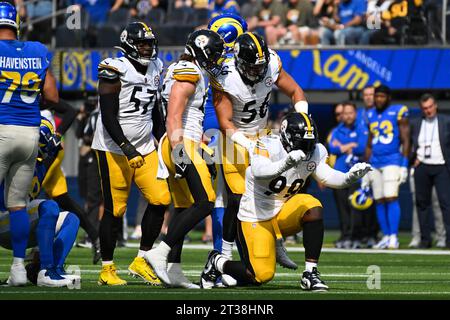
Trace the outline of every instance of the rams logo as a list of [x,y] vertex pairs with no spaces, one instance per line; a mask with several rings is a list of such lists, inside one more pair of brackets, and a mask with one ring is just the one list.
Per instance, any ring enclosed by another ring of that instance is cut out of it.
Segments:
[[307,171],[311,172],[315,170],[316,168],[316,163],[312,161],[308,163],[307,166]]

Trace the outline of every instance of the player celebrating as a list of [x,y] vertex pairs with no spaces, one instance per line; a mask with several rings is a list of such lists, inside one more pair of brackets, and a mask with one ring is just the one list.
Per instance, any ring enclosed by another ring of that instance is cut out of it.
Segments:
[[[28,278],[39,286],[56,287],[64,287],[72,284],[74,280],[80,280],[79,276],[66,274],[64,267],[65,260],[72,247],[77,235],[79,224],[79,220],[75,214],[67,211],[61,212],[56,201],[35,199],[40,192],[49,167],[54,160],[60,147],[59,139],[55,134],[53,126],[48,119],[42,118],[40,129],[39,151],[30,196],[31,201],[27,206],[28,217],[30,225],[30,240],[27,247],[39,246],[39,255],[40,263],[27,265]],[[3,201],[4,183],[0,187],[0,246],[11,250],[10,213],[5,210]],[[7,281],[11,285],[10,280]]]
[[223,39],[216,33],[210,30],[199,30],[192,33],[187,40],[185,54],[181,56],[179,61],[170,66],[164,81],[162,95],[164,100],[168,101],[166,126],[168,135],[162,139],[159,147],[163,162],[169,172],[163,177],[169,177],[169,184],[174,205],[177,211],[170,221],[167,234],[158,247],[146,253],[145,258],[151,265],[161,280],[167,285],[195,288],[183,275],[180,265],[176,267],[172,265],[168,275],[167,265],[169,252],[183,240],[185,235],[212,211],[215,199],[215,195],[209,170],[207,164],[200,154],[201,142],[203,132],[204,104],[207,92],[207,88],[202,69],[212,75],[217,74],[220,70],[225,48]]
[[[232,51],[234,47],[235,40],[242,34],[247,31],[247,25],[244,19],[237,15],[225,13],[217,16],[210,20],[207,28],[221,35],[224,40],[226,48],[226,55],[225,59],[232,59],[233,55]],[[220,166],[218,166],[217,180],[215,185],[216,197],[215,207],[212,213],[213,229],[213,240],[214,248],[221,252],[222,244],[222,229],[223,217],[225,209],[226,195],[226,191]],[[217,118],[213,103],[212,90],[209,86],[207,99],[205,103],[205,116],[203,126],[205,133],[210,139],[210,146],[216,146],[219,139],[218,136],[220,127]]]
[[9,284],[15,286],[25,285],[27,280],[24,260],[30,228],[26,206],[28,188],[32,180],[38,149],[40,119],[39,108],[39,101],[42,96],[47,101],[58,102],[59,98],[54,78],[49,70],[48,50],[45,46],[37,42],[22,42],[17,40],[19,31],[19,16],[14,6],[5,2],[0,2],[0,133],[1,137],[0,142],[0,181],[5,181],[5,198],[6,206],[10,214],[10,227],[14,261],[12,262]]
[[252,155],[252,164],[246,171],[246,188],[241,201],[238,216],[238,234],[243,252],[243,262],[227,260],[228,258],[214,250],[210,252],[207,263],[200,279],[202,288],[211,288],[218,275],[224,273],[229,274],[241,284],[261,284],[269,281],[274,277],[276,262],[276,239],[280,236],[291,236],[303,229],[303,239],[305,250],[305,270],[302,275],[301,286],[304,290],[325,291],[329,288],[320,278],[317,266],[323,241],[324,229],[321,203],[311,195],[299,193],[310,174],[319,182],[331,188],[345,188],[357,181],[371,169],[367,163],[357,163],[346,173],[334,170],[326,162],[328,155],[324,146],[318,143],[317,128],[312,119],[304,113],[291,112],[283,118],[281,124],[281,136],[269,135],[258,139]]
[[368,144],[366,148],[366,159],[368,159],[374,169],[363,181],[363,186],[371,185],[374,198],[376,202],[376,208],[379,225],[384,235],[380,242],[374,246],[374,248],[383,249],[387,248],[396,249],[399,247],[398,232],[401,211],[398,199],[399,185],[407,181],[408,173],[408,157],[410,150],[410,132],[408,120],[408,107],[401,105],[390,105],[391,97],[391,92],[389,87],[382,85],[375,89],[375,108],[368,111],[369,126],[370,130]]
[[146,283],[156,285],[161,284],[143,257],[145,251],[150,250],[160,231],[166,207],[170,202],[170,195],[166,181],[157,179],[158,158],[152,133],[152,111],[154,107],[162,69],[162,63],[157,57],[157,41],[152,31],[145,23],[135,22],[129,24],[121,34],[121,49],[124,53],[124,57],[106,59],[99,64],[98,71],[99,82],[98,86],[100,110],[92,146],[97,151],[104,203],[104,214],[100,223],[100,241],[102,260],[102,270],[99,277],[98,285],[123,285],[127,282],[117,276],[113,256],[122,217],[125,212],[132,182],[133,180],[149,203],[142,221],[142,237],[138,254],[128,269],[132,275],[141,277]]
[[222,167],[228,192],[227,197],[227,205],[223,221],[223,238],[222,253],[231,260],[232,256],[232,248],[236,235],[237,214],[241,197],[245,189],[245,171],[249,164],[249,152],[253,150],[257,136],[267,134],[268,107],[272,90],[273,83],[285,94],[290,97],[296,111],[308,112],[308,105],[303,91],[300,87],[282,68],[280,59],[276,53],[267,47],[264,41],[259,35],[247,32],[237,38],[234,48],[234,59],[225,63],[221,72],[217,77],[210,79],[213,90],[214,103],[220,128],[226,136],[223,144]]

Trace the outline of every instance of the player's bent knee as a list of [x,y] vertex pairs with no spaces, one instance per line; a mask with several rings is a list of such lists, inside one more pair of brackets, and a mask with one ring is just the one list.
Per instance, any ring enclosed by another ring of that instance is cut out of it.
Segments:
[[60,209],[56,201],[52,200],[45,200],[47,201],[43,201],[39,206],[38,211],[39,209],[39,214],[41,217],[48,216],[58,217],[60,212]]
[[256,282],[260,284],[263,284],[268,282],[272,280],[275,274],[274,270],[265,270],[261,271],[256,271],[255,278]]
[[314,207],[306,211],[302,219],[303,222],[310,222],[320,220],[324,219],[323,218],[323,208],[320,206],[316,206],[318,207]]

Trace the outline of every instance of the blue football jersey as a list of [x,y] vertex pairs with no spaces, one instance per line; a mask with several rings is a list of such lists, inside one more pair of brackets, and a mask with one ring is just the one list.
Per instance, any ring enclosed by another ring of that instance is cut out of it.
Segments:
[[45,46],[38,42],[23,42],[15,40],[0,40],[0,124],[8,125],[31,126],[39,126],[41,120],[39,106],[40,95],[44,83],[47,70],[49,66],[49,52]]
[[391,105],[382,112],[377,111],[375,108],[368,111],[369,128],[372,135],[372,155],[370,161],[373,167],[378,168],[390,165],[401,165],[402,161],[402,155],[400,152],[400,145],[401,145],[398,121],[409,116],[409,112],[407,107],[403,105]]

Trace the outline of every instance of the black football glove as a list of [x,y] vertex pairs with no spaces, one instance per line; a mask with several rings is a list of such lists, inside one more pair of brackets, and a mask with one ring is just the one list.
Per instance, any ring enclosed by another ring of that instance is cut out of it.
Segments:
[[139,168],[143,165],[144,165],[145,161],[143,157],[130,142],[125,142],[120,145],[121,150],[127,158],[129,164],[131,168]]
[[211,176],[212,180],[215,180],[217,173],[216,167],[213,157],[214,159],[214,150],[210,148],[203,144],[202,144],[200,148],[200,152],[207,165],[209,171]]

